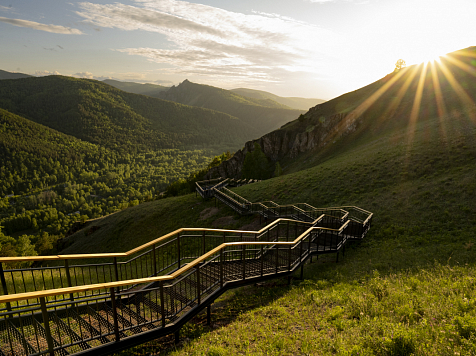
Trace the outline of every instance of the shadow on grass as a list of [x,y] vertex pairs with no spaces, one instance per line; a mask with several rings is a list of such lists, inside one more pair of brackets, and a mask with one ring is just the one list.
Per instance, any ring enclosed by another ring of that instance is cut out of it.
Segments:
[[[207,315],[205,309],[189,322],[183,326],[180,332],[180,341],[176,345],[174,334],[168,335],[143,344],[120,352],[113,355],[120,356],[131,355],[135,356],[162,355],[167,355],[174,351],[178,351],[189,342],[196,340],[209,333],[233,323],[242,314],[253,309],[268,305],[280,298],[290,289],[287,277],[242,287],[228,291],[216,300],[211,307],[211,325],[207,325]],[[296,279],[297,274],[292,279]]]

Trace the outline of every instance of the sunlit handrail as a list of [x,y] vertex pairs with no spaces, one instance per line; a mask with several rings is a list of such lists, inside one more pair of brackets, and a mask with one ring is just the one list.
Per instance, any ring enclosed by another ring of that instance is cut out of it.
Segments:
[[[6,295],[0,296],[0,303],[4,303],[46,297],[104,289],[133,285],[173,280],[196,266],[214,254],[224,249],[229,246],[256,245],[279,245],[286,246],[295,245],[305,238],[308,234],[314,230],[333,231],[341,233],[349,225],[348,221],[338,229],[334,229],[319,227],[312,227],[312,226],[292,241],[284,242],[275,242],[255,241],[237,242],[223,243],[189,263],[185,266],[170,274],[161,276],[113,282],[85,285],[81,286],[52,289],[41,291],[21,293],[10,295]],[[293,221],[289,219],[279,219],[272,223],[282,221]],[[230,231],[237,232],[236,230],[219,230],[222,231]],[[264,228],[259,231],[266,230]]]

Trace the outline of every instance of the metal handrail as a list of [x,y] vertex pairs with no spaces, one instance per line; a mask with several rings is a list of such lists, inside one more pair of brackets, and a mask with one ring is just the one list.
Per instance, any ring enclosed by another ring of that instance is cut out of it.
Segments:
[[[194,260],[175,272],[168,275],[146,278],[137,279],[80,286],[33,292],[15,294],[13,295],[6,295],[0,296],[0,303],[12,302],[29,299],[34,299],[64,294],[76,293],[101,289],[115,288],[135,284],[140,284],[164,281],[168,281],[177,278],[202,262],[214,254],[229,246],[256,245],[280,245],[284,246],[295,245],[306,237],[311,232],[314,230],[335,231],[340,233],[349,225],[348,221],[338,229],[333,229],[318,227],[310,227],[305,232],[298,236],[295,240],[287,242],[274,242],[254,241],[224,243]],[[290,219],[279,219],[272,223],[282,221],[286,221]]]

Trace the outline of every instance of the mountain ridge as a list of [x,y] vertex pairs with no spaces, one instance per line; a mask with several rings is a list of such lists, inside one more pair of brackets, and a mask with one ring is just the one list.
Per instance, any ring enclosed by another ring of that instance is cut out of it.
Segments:
[[187,80],[160,94],[161,98],[183,104],[215,110],[234,116],[251,125],[262,135],[298,117],[305,111],[291,109],[284,106],[269,99],[261,100],[244,97],[227,90],[205,85],[193,83]]
[[294,109],[301,110],[307,110],[312,107],[318,104],[325,102],[326,100],[310,98],[292,97],[282,97],[265,91],[252,89],[242,88],[238,88],[234,89],[231,89],[231,91],[243,96],[251,98],[262,99],[269,99],[277,102],[287,106]]

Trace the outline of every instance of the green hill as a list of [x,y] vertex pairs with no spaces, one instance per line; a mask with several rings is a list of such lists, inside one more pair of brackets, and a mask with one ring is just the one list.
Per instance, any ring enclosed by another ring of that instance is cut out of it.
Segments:
[[125,82],[114,80],[108,79],[103,81],[105,83],[123,91],[131,93],[146,95],[154,97],[158,97],[159,93],[169,89],[168,87],[147,83],[143,84],[131,82]]
[[308,109],[326,101],[321,99],[317,99],[294,97],[281,97],[271,93],[264,91],[250,89],[244,88],[238,88],[236,89],[232,89],[231,91],[237,94],[245,97],[257,99],[262,100],[272,100],[279,103],[287,106],[294,109],[303,110],[308,110]]
[[297,118],[303,111],[291,109],[268,98],[264,99],[255,99],[242,96],[230,91],[210,86],[198,84],[186,80],[179,85],[161,93],[160,97],[164,99],[187,105],[215,110],[234,116],[254,127],[257,133],[257,137],[273,130],[288,122]]
[[[409,133],[404,138],[411,142],[413,135],[412,131],[417,123],[443,118],[465,112],[474,105],[473,99],[476,95],[476,85],[471,57],[474,53],[474,47],[466,50],[453,53],[433,67],[429,65],[412,66],[397,73],[393,73],[367,86],[311,108],[306,114],[274,131],[252,142],[247,142],[242,150],[236,152],[232,158],[210,172],[210,177],[216,176],[241,177],[243,165],[247,154],[254,149],[254,143],[258,143],[273,167],[278,162],[288,172],[301,170],[320,163],[357,146],[380,138],[387,133],[402,130]],[[446,127],[442,127],[440,131],[445,132]]]
[[[175,355],[290,354],[353,355],[437,355],[450,354],[471,355],[476,353],[476,294],[475,203],[476,109],[473,101],[475,88],[474,71],[471,62],[475,57],[475,48],[454,53],[438,67],[438,72],[423,71],[423,66],[392,74],[373,84],[323,104],[282,129],[304,133],[310,125],[327,122],[334,125],[335,131],[328,129],[323,144],[284,159],[286,175],[235,189],[250,201],[273,200],[281,204],[303,202],[316,206],[355,205],[374,212],[373,226],[365,241],[348,250],[343,261],[335,265],[335,257],[305,266],[304,281],[295,281],[290,288],[284,282],[270,283],[230,293],[221,298],[212,312],[212,327],[204,327],[204,317],[197,316],[181,334],[191,340],[173,349],[168,347],[167,340],[157,340],[122,354],[164,352]],[[125,250],[180,227],[215,226],[246,229],[252,221],[235,215],[228,207],[221,205],[213,211],[214,201],[206,202],[191,195],[140,205],[94,223],[101,227],[86,238],[84,231],[70,237],[72,244],[68,252],[93,251]],[[353,116],[335,115],[355,111]]]
[[33,76],[21,73],[14,73],[1,70],[0,71],[0,80],[9,79],[13,79],[28,78]]
[[222,152],[239,146],[247,139],[256,137],[256,131],[249,125],[229,115],[210,110],[187,106],[141,95],[124,92],[98,81],[57,76],[0,81],[0,107],[39,123],[89,142],[112,148],[122,147],[127,150],[142,151],[151,149],[174,148],[214,148]]

